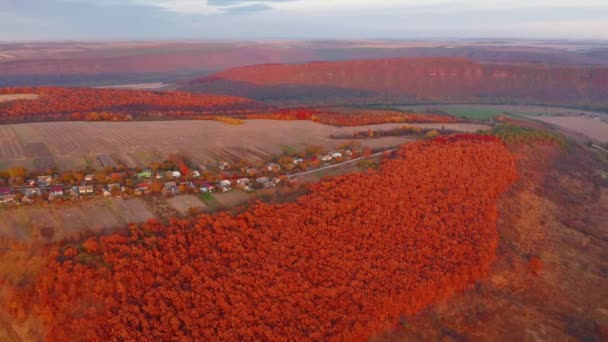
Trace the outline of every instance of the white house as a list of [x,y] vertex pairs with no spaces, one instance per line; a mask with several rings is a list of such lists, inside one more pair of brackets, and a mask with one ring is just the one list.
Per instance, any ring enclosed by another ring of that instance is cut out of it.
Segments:
[[320,158],[321,161],[326,162],[330,161],[332,160],[332,156],[328,155],[322,155]]
[[334,158],[342,158],[343,156],[342,154],[338,152],[335,152],[331,154],[331,157]]

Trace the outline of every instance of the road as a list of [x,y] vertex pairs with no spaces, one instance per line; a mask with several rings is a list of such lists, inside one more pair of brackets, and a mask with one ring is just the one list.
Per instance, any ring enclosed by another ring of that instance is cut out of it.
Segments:
[[356,162],[360,160],[376,157],[388,152],[389,153],[396,151],[398,149],[391,149],[373,154],[366,156],[360,157],[343,162],[342,163],[334,164],[311,170],[301,172],[289,175],[290,178],[293,178],[322,171],[328,169],[339,167],[343,166],[347,164]]

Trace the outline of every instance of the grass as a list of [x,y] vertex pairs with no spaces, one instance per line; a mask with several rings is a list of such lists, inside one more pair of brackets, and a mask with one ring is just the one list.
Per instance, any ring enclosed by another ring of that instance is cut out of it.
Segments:
[[567,139],[562,135],[552,132],[524,127],[508,124],[500,124],[490,130],[479,132],[481,134],[494,135],[506,143],[525,143],[530,144],[541,141],[550,142],[554,143],[566,149],[570,145]]
[[294,148],[290,146],[286,145],[280,145],[280,147],[283,152],[283,154],[288,155],[294,155],[298,152],[297,149]]
[[201,193],[199,196],[200,200],[202,201],[209,207],[210,211],[214,211],[219,210],[222,206],[214,197],[212,193],[206,192],[208,193]]

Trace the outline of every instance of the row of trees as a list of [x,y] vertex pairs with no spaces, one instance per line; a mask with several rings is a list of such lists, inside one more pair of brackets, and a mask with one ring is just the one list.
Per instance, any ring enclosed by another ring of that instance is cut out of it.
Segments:
[[[37,100],[17,100],[0,103],[0,117],[11,118],[23,116],[45,116],[63,114],[73,115],[78,118],[82,119],[101,120],[106,112],[119,112],[118,118],[127,118],[125,112],[133,113],[168,112],[172,115],[190,115],[203,112],[214,113],[235,112],[259,109],[265,107],[258,103],[244,98],[228,96],[196,94],[181,92],[154,92],[150,91],[82,88],[39,87],[41,88],[8,88],[0,89],[0,94],[10,94],[29,93],[41,95]],[[116,119],[115,116],[108,119]]]
[[129,233],[90,238],[84,243],[57,247],[44,271],[32,286],[17,292],[10,306],[16,312],[33,309],[44,324],[47,340],[68,340],[79,338],[92,341],[121,340],[361,340],[397,321],[400,315],[414,313],[430,303],[462,289],[487,273],[498,243],[496,197],[516,179],[515,160],[501,142],[491,137],[462,136],[451,140],[427,141],[405,145],[393,159],[387,159],[379,170],[327,179],[312,186],[310,193],[291,203],[277,204],[256,204],[237,216],[225,214],[201,215],[192,220],[174,220],[167,227],[155,221],[129,227]]
[[419,113],[410,113],[394,111],[380,110],[331,110],[307,108],[299,108],[295,109],[282,109],[267,113],[254,113],[242,115],[244,118],[251,119],[295,120],[307,120],[335,126],[357,126],[387,123],[446,123],[457,122],[456,118],[450,116]]

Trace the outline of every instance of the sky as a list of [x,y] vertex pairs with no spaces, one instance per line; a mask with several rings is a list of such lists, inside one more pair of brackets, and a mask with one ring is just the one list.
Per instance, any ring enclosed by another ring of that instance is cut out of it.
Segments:
[[249,39],[413,39],[444,38],[505,38],[580,39],[608,40],[608,0],[363,0],[0,0],[0,41],[49,40],[135,40],[180,39],[244,40]]

